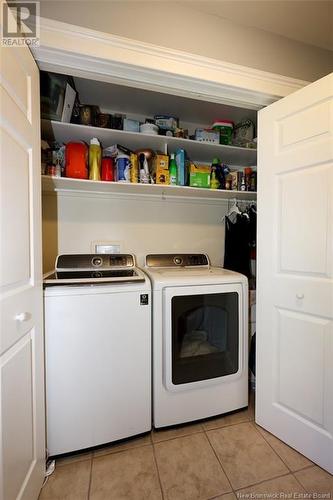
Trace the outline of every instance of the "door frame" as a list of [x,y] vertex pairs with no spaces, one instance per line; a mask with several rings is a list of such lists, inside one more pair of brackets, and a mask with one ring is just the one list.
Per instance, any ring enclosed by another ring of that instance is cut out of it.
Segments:
[[130,39],[44,18],[40,18],[40,46],[30,48],[41,70],[50,71],[128,86],[212,102],[258,110],[307,85],[309,82],[194,54]]

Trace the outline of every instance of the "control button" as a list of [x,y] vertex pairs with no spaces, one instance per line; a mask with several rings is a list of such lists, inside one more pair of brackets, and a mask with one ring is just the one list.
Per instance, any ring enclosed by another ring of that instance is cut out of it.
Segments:
[[102,265],[103,261],[101,257],[93,257],[92,261],[91,262],[93,266],[98,267]]
[[174,263],[177,265],[181,265],[183,261],[182,262],[182,258],[178,257],[175,257],[174,259]]
[[98,271],[95,271],[91,273],[91,277],[94,278],[101,278],[103,277],[102,272]]
[[149,303],[149,295],[147,294],[140,294],[140,305],[148,305]]

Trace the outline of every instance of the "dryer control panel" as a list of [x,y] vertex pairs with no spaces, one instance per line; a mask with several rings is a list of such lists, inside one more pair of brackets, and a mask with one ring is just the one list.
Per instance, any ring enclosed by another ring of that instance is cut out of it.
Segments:
[[151,254],[146,256],[146,267],[152,268],[159,267],[157,268],[166,267],[209,267],[210,263],[207,254]]

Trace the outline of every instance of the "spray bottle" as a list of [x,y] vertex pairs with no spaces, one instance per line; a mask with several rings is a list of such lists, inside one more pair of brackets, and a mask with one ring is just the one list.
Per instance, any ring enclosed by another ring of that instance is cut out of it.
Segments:
[[170,176],[170,185],[177,185],[178,177],[178,173],[177,164],[175,160],[175,155],[171,153],[169,170]]
[[101,180],[101,162],[102,152],[99,140],[97,138],[93,138],[90,140],[89,153],[89,179],[98,181]]

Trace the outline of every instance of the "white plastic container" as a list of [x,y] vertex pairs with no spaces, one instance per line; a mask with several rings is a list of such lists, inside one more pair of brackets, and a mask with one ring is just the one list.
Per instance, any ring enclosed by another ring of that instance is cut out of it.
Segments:
[[140,125],[140,133],[152,135],[158,135],[159,127],[154,124],[149,123],[145,123],[145,124]]

